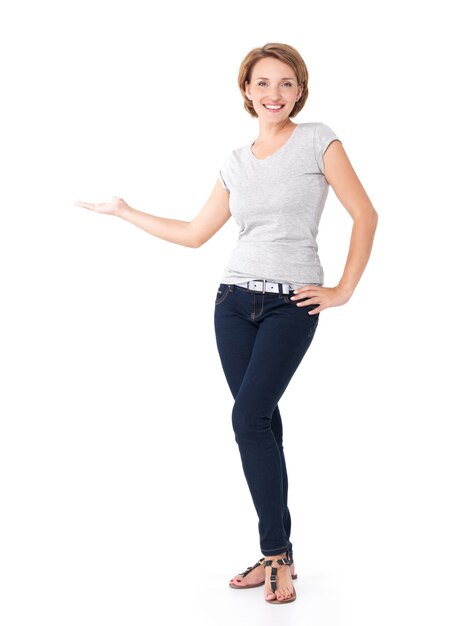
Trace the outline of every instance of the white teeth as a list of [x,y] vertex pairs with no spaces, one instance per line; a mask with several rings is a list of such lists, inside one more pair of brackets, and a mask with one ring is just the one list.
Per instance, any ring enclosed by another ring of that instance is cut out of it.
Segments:
[[266,108],[271,109],[278,109],[282,108],[282,105],[264,105]]

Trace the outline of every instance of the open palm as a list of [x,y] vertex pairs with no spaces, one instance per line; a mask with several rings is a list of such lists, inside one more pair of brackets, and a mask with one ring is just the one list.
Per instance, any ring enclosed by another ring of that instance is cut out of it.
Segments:
[[96,203],[90,203],[79,201],[75,201],[75,205],[100,213],[105,214],[114,215],[118,215],[121,211],[129,206],[123,199],[112,195],[112,200],[108,202]]

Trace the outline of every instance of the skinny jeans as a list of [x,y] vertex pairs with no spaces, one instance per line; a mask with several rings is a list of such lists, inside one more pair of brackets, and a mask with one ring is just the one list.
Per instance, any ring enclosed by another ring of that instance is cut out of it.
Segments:
[[319,321],[319,314],[310,314],[318,305],[297,306],[296,301],[290,300],[293,290],[287,294],[255,292],[239,285],[220,283],[214,303],[214,324],[217,347],[224,373],[234,401],[232,412],[232,426],[240,454],[243,470],[258,518],[259,541],[262,554],[267,557],[286,552],[292,558],[293,546],[291,539],[291,517],[288,505],[288,479],[283,444],[283,427],[278,403],[311,343]]

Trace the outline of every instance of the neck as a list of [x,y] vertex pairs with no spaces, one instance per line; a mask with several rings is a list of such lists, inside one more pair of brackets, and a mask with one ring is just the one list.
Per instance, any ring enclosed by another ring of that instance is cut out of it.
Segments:
[[289,118],[278,122],[274,122],[268,123],[263,120],[259,120],[259,133],[257,141],[264,141],[268,142],[274,140],[279,137],[281,137],[289,132],[293,132],[293,129],[296,125]]

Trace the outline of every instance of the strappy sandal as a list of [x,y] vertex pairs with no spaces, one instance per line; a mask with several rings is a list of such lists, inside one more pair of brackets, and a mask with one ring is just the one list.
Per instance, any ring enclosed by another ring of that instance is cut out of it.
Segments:
[[[273,560],[264,560],[264,566],[265,568],[272,565],[270,580],[271,586],[271,590],[274,595],[277,588],[277,579],[278,567],[272,567]],[[284,600],[272,599],[274,600],[269,600],[265,598],[266,602],[273,604],[283,604],[293,602],[296,598],[296,592],[294,587],[292,592],[291,597]],[[280,567],[286,565],[290,566],[292,563],[292,559],[284,557],[275,561]]]
[[[245,585],[237,585],[230,582],[229,586],[234,589],[247,589],[259,587],[265,584],[264,581],[257,584]],[[251,571],[257,567],[263,564],[265,560],[263,556],[256,564],[252,566],[247,567],[247,569],[242,573],[234,577],[240,576],[244,578]],[[291,579],[297,579],[297,574],[293,574]]]
[[[245,578],[247,574],[254,569],[259,566],[262,565],[265,560],[263,556],[256,564],[252,566],[247,567],[247,568],[243,573],[236,575]],[[246,585],[240,586],[242,585],[236,585],[231,582],[229,584],[230,587],[236,589],[245,589],[258,587],[264,584],[264,581],[261,582],[257,584]]]

